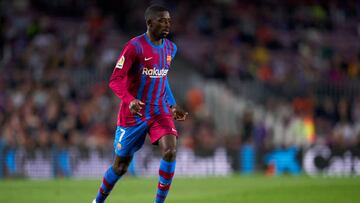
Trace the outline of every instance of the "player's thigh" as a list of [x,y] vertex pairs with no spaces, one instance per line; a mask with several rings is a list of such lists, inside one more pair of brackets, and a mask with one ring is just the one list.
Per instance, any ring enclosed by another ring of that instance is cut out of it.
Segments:
[[116,130],[114,144],[115,154],[120,157],[124,157],[133,156],[134,153],[141,148],[144,143],[146,135],[148,131],[148,127],[146,123],[144,122],[140,124],[135,126],[129,127],[124,127],[118,126]]
[[178,134],[173,120],[172,117],[166,116],[158,116],[154,121],[149,127],[149,134],[150,140],[152,144],[158,144],[158,143],[160,139],[161,138],[165,136],[173,136],[178,137]]

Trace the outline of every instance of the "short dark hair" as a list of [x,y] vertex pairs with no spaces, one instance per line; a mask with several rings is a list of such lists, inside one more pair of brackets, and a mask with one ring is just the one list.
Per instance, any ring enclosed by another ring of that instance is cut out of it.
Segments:
[[159,12],[169,11],[166,7],[159,5],[155,5],[157,4],[153,5],[152,5],[148,7],[145,11],[145,15],[144,13],[145,19],[146,21],[152,17]]

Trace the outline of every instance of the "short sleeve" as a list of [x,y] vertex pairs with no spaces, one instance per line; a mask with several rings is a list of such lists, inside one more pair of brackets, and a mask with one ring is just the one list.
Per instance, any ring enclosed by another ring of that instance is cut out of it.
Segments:
[[177,47],[175,43],[172,43],[173,49],[171,56],[173,58],[174,58],[177,52]]

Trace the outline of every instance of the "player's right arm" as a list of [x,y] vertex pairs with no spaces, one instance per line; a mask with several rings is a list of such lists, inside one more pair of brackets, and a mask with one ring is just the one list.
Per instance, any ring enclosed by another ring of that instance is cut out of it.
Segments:
[[136,51],[134,46],[130,43],[128,43],[123,50],[118,60],[110,79],[109,86],[112,90],[122,101],[123,102],[129,106],[129,109],[132,114],[142,116],[140,112],[140,111],[145,104],[139,100],[135,99],[135,97],[130,94],[127,88],[127,79],[128,79],[127,75],[133,64],[136,60]]
[[129,93],[127,85],[127,81],[128,77],[127,76],[128,72],[136,60],[136,53],[134,45],[130,43],[128,43],[123,50],[119,57],[110,79],[109,86],[112,90],[122,101],[123,102],[129,105],[136,98]]

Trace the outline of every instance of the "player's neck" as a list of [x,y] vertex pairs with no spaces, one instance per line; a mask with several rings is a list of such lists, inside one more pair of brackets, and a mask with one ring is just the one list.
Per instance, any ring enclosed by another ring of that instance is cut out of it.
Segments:
[[156,37],[155,37],[148,31],[147,30],[146,34],[148,38],[151,42],[152,43],[157,46],[162,44],[162,39],[160,38],[161,39],[156,39]]

